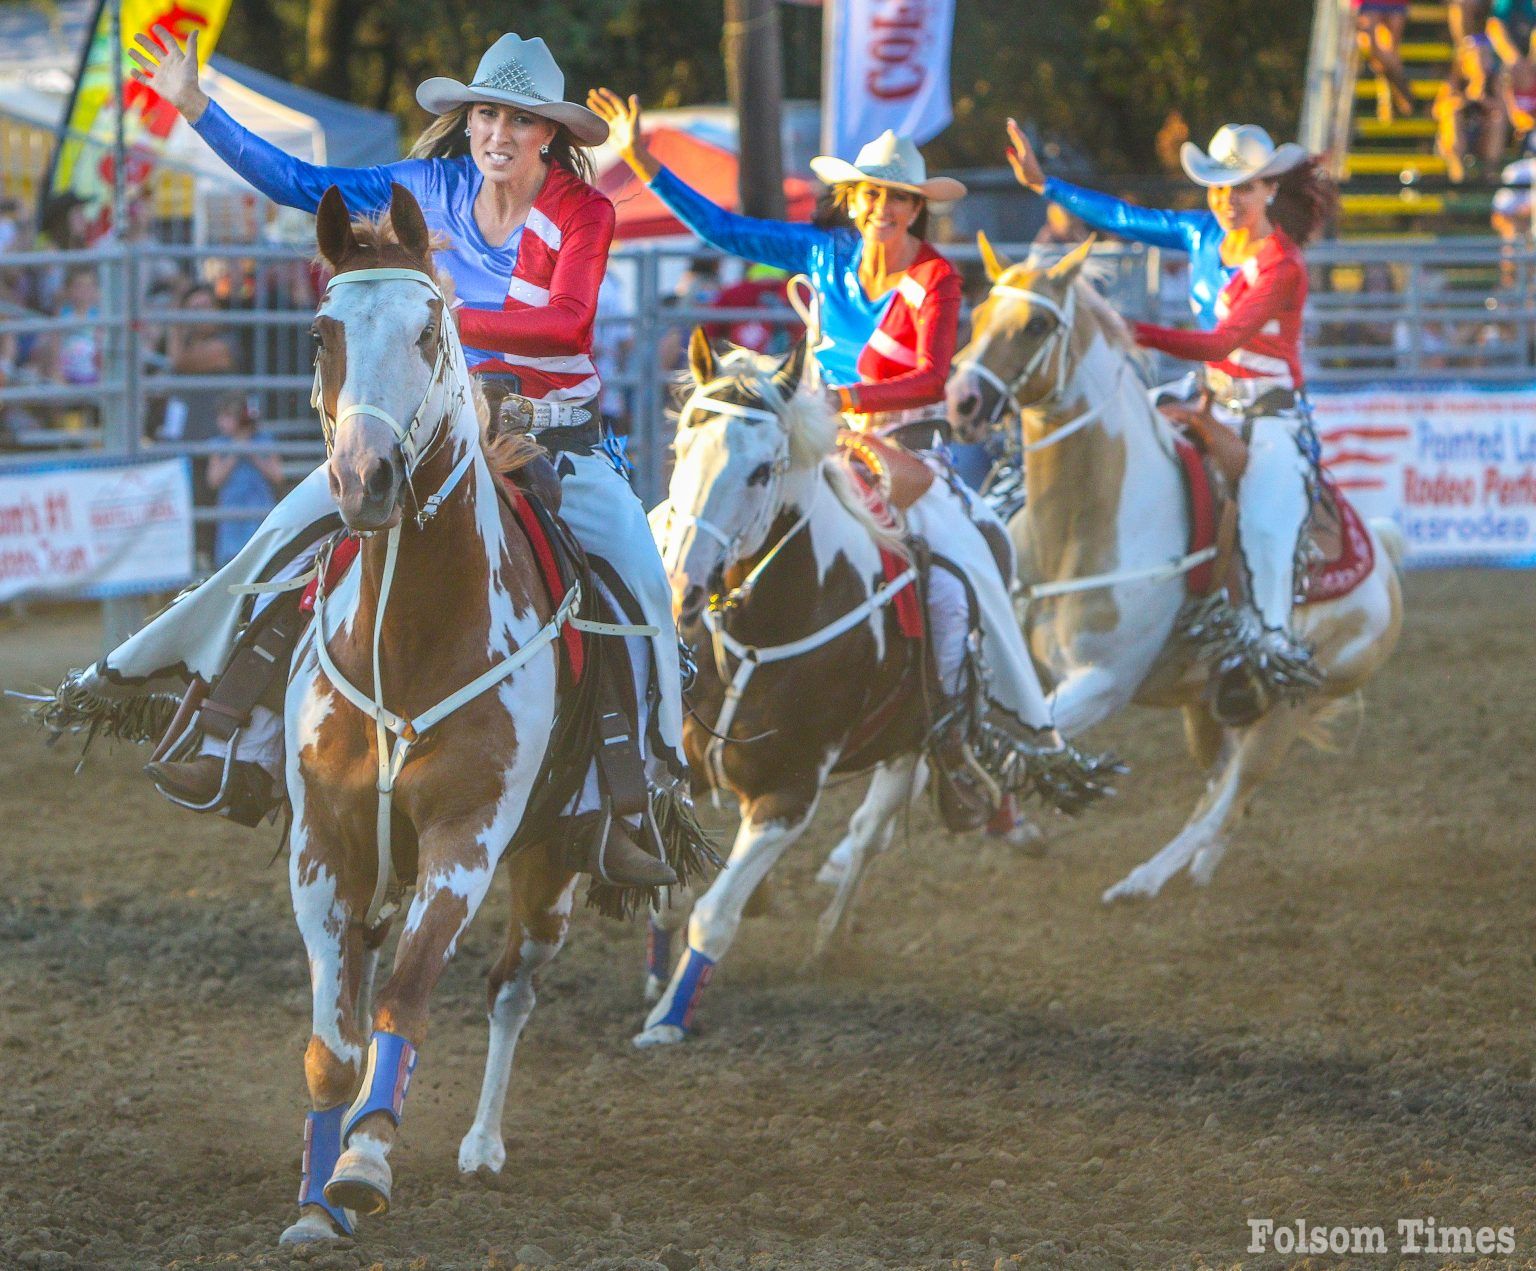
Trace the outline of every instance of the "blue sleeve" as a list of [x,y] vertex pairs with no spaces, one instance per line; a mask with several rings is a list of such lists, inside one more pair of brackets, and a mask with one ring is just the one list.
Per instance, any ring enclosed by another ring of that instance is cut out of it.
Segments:
[[791,272],[809,272],[813,265],[813,256],[831,235],[811,225],[745,217],[722,209],[663,167],[648,187],[682,222],[708,244],[724,252]]
[[434,162],[425,160],[410,160],[364,168],[315,166],[292,157],[237,123],[218,103],[210,101],[194,128],[207,144],[240,176],[275,202],[313,213],[326,189],[335,184],[353,214],[374,214],[389,206],[391,183],[402,184],[421,200],[432,182]]
[[1047,178],[1043,197],[1055,202],[1094,228],[1153,246],[1173,250],[1192,251],[1205,222],[1213,219],[1208,212],[1177,212],[1140,207],[1107,194],[1072,185],[1054,178]]

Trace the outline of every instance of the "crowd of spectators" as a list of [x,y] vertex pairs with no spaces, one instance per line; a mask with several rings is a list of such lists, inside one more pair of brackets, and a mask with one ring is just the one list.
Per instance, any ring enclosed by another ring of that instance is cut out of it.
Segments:
[[1536,127],[1536,61],[1533,57],[1533,37],[1536,33],[1536,0],[1461,0],[1449,7],[1453,54],[1449,72],[1430,109],[1436,124],[1437,151],[1446,163],[1447,175],[1453,183],[1495,176],[1508,159],[1527,157]]

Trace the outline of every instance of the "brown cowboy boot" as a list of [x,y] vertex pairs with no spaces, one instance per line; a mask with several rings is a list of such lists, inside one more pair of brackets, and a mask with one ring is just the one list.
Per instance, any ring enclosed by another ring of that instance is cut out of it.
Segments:
[[579,837],[566,848],[566,863],[570,868],[587,873],[597,880],[620,886],[645,888],[677,885],[678,878],[671,866],[641,846],[634,837],[634,832],[621,819],[613,818],[605,835],[594,831]]
[[[224,758],[206,753],[184,762],[155,761],[147,765],[143,770],[161,790],[179,802],[197,807],[211,804],[219,794],[224,782]],[[230,767],[227,795],[232,799],[248,791],[263,803],[271,798],[272,779],[259,764],[236,760]]]

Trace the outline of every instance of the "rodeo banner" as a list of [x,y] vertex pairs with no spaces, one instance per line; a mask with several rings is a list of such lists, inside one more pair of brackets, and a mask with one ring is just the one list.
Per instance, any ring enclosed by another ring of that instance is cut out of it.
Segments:
[[851,161],[863,145],[888,128],[921,144],[938,135],[952,120],[949,66],[954,15],[953,0],[827,0],[827,34],[832,51],[824,100],[830,113],[823,139],[833,155]]
[[180,458],[139,464],[40,468],[0,473],[0,603],[26,598],[101,598],[173,590],[190,581],[194,570],[191,472],[188,460]]
[[1536,565],[1536,385],[1395,383],[1341,391],[1311,391],[1324,464],[1363,515],[1388,517],[1398,524],[1407,539],[1410,566],[1469,565],[1524,568]]

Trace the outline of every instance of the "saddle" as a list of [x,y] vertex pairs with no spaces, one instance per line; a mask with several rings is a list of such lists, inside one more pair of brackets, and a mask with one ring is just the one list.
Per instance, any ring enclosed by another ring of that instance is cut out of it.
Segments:
[[[1190,596],[1205,596],[1223,583],[1233,597],[1243,593],[1242,570],[1235,568],[1237,516],[1235,490],[1247,466],[1249,447],[1241,432],[1213,416],[1206,396],[1194,407],[1170,402],[1159,408],[1184,431],[1174,439],[1189,505],[1190,553],[1216,546],[1217,556],[1185,574]],[[1374,568],[1374,550],[1363,520],[1327,474],[1317,470],[1310,516],[1304,529],[1308,570],[1298,588],[1300,604],[1314,604],[1341,598],[1357,588]],[[1254,406],[1260,414],[1268,407],[1264,398]]]

